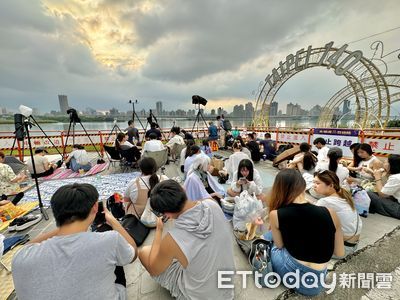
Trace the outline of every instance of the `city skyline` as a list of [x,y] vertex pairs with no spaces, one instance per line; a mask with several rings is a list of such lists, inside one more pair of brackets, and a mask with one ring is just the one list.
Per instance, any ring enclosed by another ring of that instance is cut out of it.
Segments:
[[[107,1],[5,0],[0,2],[0,21],[2,25],[0,55],[0,107],[16,112],[20,103],[41,111],[58,110],[58,95],[67,95],[70,106],[80,110],[90,107],[100,110],[107,110],[112,106],[121,111],[129,108],[128,101],[138,99],[137,110],[156,108],[156,101],[162,101],[165,107],[178,107],[184,110],[192,109],[191,96],[197,94],[209,100],[205,110],[223,108],[232,112],[235,105],[245,105],[250,101],[254,105],[259,85],[271,71],[290,54],[309,45],[322,46],[331,41],[337,46],[349,43],[349,50],[361,50],[366,58],[371,58],[374,52],[369,46],[376,40],[383,40],[385,47],[385,62],[390,62],[388,73],[400,73],[400,65],[396,59],[400,30],[391,30],[398,27],[397,14],[400,8],[400,2],[393,0],[379,2],[367,0],[323,2],[315,0],[275,2],[257,0],[250,5],[246,2],[228,3],[221,1],[144,0],[132,1]],[[318,104],[322,106],[339,90],[347,84],[345,78],[336,76],[332,70],[313,68],[291,78],[279,91],[275,98],[284,114],[287,103],[297,103],[307,110]],[[199,15],[207,16],[207,22],[203,19]],[[378,65],[385,71],[378,60]]]

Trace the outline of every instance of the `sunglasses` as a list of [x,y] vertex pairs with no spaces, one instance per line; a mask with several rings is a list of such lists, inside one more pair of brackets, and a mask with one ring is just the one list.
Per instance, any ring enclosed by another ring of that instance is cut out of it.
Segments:
[[152,209],[149,210],[157,217],[162,218],[162,222],[165,223],[168,221],[169,217],[160,212],[156,211]]

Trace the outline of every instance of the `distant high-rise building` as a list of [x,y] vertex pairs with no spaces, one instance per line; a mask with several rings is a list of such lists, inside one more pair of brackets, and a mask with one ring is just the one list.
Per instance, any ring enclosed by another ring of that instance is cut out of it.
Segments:
[[320,115],[322,111],[322,107],[319,105],[315,105],[315,106],[311,108],[309,112],[310,116],[318,116]]
[[7,109],[3,107],[2,109],[1,107],[1,113],[5,115],[6,113],[7,115]]
[[241,105],[235,105],[233,109],[232,115],[235,117],[243,117],[244,113],[244,107],[241,103]]
[[223,110],[220,106],[217,110],[217,115],[220,116],[223,112]]
[[157,103],[156,101],[156,114],[158,115],[162,115],[163,111],[162,106],[162,101],[158,101]]
[[294,106],[294,104],[290,102],[291,103],[287,104],[286,109],[286,114],[287,116],[291,116],[295,114],[293,114],[295,104]]
[[249,102],[245,104],[245,117],[248,118],[252,118],[254,113],[254,108],[252,102]]
[[343,106],[343,115],[347,114],[351,111],[350,106],[350,101],[346,99],[345,101],[344,99]]
[[216,110],[215,109],[211,109],[211,116],[215,116],[216,112]]
[[66,95],[58,95],[60,108],[60,112],[63,114],[66,114],[68,109],[69,109],[69,107],[68,100]]
[[278,102],[275,101],[271,103],[270,110],[270,116],[276,116],[278,113]]

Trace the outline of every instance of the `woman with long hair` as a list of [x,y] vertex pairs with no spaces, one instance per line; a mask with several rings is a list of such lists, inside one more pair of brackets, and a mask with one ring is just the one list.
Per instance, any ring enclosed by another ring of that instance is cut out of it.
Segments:
[[340,148],[336,147],[333,147],[329,149],[328,153],[328,157],[329,161],[327,162],[321,161],[323,162],[318,162],[316,167],[315,170],[317,172],[327,170],[329,170],[335,173],[339,179],[340,185],[345,185],[347,179],[349,175],[349,170],[341,164],[340,165],[340,161],[343,157],[343,152]]
[[353,143],[349,147],[353,155],[353,158],[351,162],[347,167],[347,169],[351,172],[349,173],[350,177],[352,177],[356,178],[357,176],[358,166],[360,162],[362,159],[359,157],[357,152],[361,144],[359,143]]
[[364,143],[359,146],[357,153],[358,155],[361,159],[357,167],[358,174],[361,179],[366,179],[370,181],[374,181],[374,177],[373,173],[374,171],[382,168],[383,167],[383,163],[375,156],[373,154],[372,147],[368,144]]
[[126,213],[137,215],[140,219],[140,216],[143,212],[149,197],[151,191],[155,186],[155,185],[161,181],[168,179],[168,177],[164,175],[157,175],[157,166],[156,162],[153,158],[149,157],[143,157],[139,162],[139,167],[141,171],[141,175],[134,179],[129,182],[126,190],[124,196],[124,201],[127,203],[126,208]]
[[317,162],[317,158],[315,156],[311,151],[311,147],[307,142],[306,144],[305,142],[300,144],[300,153],[296,155],[295,156],[293,160],[289,162],[288,167],[289,168],[293,169],[297,168],[301,173],[306,172],[313,173]]
[[[395,154],[391,154],[388,158],[384,165],[384,169],[379,169],[374,171],[374,175],[376,186],[376,192],[367,192],[371,199],[371,202],[369,210],[372,213],[377,213],[382,215],[400,219],[400,155]],[[381,181],[386,177],[387,179],[385,184]]]
[[241,141],[235,140],[232,146],[233,150],[233,152],[225,162],[223,170],[220,171],[220,174],[224,176],[228,175],[228,179],[230,183],[233,180],[234,174],[238,169],[239,163],[244,159],[250,159],[250,157],[246,153],[242,152],[242,146],[240,142]]
[[181,172],[184,172],[184,166],[186,158],[190,156],[190,150],[193,145],[195,145],[195,141],[193,140],[187,140],[185,141],[186,147],[181,150],[180,157],[180,164]]
[[355,207],[352,195],[346,190],[341,187],[339,178],[333,171],[327,170],[315,173],[314,182],[314,188],[317,193],[325,196],[317,201],[316,205],[329,208],[335,211],[340,220],[342,228],[344,242],[345,254],[346,255],[353,253],[357,248],[362,227],[362,222]]
[[209,172],[211,160],[208,156],[201,154],[202,155],[197,155],[190,168],[185,181],[184,186],[189,200],[197,201],[198,200],[210,199],[214,199],[218,201],[225,196],[225,190],[215,179]]
[[[310,296],[319,294],[323,289],[320,279],[325,277],[327,272],[327,264],[333,255],[340,257],[344,255],[343,237],[339,218],[333,210],[311,204],[305,198],[306,183],[298,170],[284,169],[278,173],[273,184],[269,206],[269,217],[274,245],[271,252],[272,269],[282,277],[289,272],[298,272],[303,279],[295,290],[301,294]],[[303,282],[307,282],[310,285],[304,286]]]
[[263,187],[261,177],[257,169],[254,168],[253,162],[249,159],[243,159],[238,163],[237,171],[233,174],[231,186],[227,191],[227,194],[232,197],[238,196],[242,191],[246,190],[250,194],[255,194],[258,199],[265,201],[267,197],[262,193]]

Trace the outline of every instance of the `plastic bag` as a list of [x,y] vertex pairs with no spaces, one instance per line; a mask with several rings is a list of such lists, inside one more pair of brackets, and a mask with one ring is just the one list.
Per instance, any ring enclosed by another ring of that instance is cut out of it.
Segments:
[[232,219],[234,230],[243,231],[243,232],[247,231],[247,223],[252,223],[258,219],[256,218],[262,217],[263,211],[263,207],[262,202],[255,197],[255,195],[250,195],[247,191],[243,191],[240,195],[235,197],[235,206],[233,216],[233,221]]
[[150,203],[150,199],[148,199],[144,210],[140,218],[140,221],[147,227],[151,228],[155,228],[157,224],[157,218],[155,214],[151,211]]
[[360,216],[366,217],[368,216],[369,208],[371,201],[371,200],[366,190],[359,186],[356,186],[351,188],[352,195],[354,200],[355,207],[357,211]]

